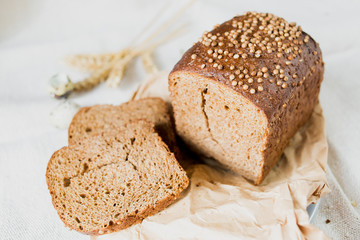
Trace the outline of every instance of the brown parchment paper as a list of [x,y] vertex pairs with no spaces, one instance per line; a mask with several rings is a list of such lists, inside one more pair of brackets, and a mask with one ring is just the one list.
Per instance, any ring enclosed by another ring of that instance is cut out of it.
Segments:
[[[185,168],[189,175],[191,180],[190,186],[175,203],[161,212],[146,219],[141,223],[119,232],[99,237],[98,239],[213,239],[320,239],[329,239],[324,233],[309,223],[309,217],[305,208],[311,203],[315,203],[329,191],[325,175],[328,148],[325,133],[324,119],[320,104],[318,104],[307,124],[296,133],[284,153],[263,183],[259,186],[254,186],[243,178],[221,168],[213,161],[202,162],[197,159],[186,159],[192,160],[193,164],[186,164]],[[167,86],[168,72],[159,72],[146,80],[134,95],[134,99],[151,96],[158,96],[170,101]],[[185,158],[199,158],[189,155],[185,153]]]

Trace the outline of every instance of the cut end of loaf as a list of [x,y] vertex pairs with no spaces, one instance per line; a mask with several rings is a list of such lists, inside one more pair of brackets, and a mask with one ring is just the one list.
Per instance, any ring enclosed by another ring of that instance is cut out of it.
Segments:
[[174,156],[153,129],[149,123],[142,121],[128,124],[128,128],[117,133],[106,132],[88,139],[84,139],[69,147],[65,147],[54,153],[48,165],[46,176],[49,189],[52,196],[54,206],[65,225],[72,229],[86,234],[99,235],[123,229],[140,222],[146,217],[154,214],[163,209],[173,202],[188,185],[188,179],[184,171],[177,162]]
[[226,86],[215,81],[192,72],[180,71],[172,73],[169,78],[169,86],[175,115],[176,129],[181,138],[195,151],[204,155],[215,159],[233,171],[258,184],[264,179],[264,151],[268,134],[267,127],[268,123],[264,112],[246,98]]

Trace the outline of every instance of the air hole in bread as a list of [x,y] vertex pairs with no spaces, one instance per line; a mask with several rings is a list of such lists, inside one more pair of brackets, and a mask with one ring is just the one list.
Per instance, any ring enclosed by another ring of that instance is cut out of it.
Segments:
[[76,222],[80,223],[81,222],[77,216],[76,219],[75,217]]
[[66,187],[70,186],[71,182],[70,178],[64,178],[64,187]]
[[92,129],[88,127],[89,128],[87,128],[84,130],[88,133],[92,131]]
[[113,221],[109,221],[109,224],[107,225],[112,226],[114,224]]
[[224,106],[225,110],[229,110],[229,107],[226,105]]
[[86,195],[84,194],[80,194],[81,199],[82,198],[86,198]]
[[89,167],[87,163],[84,163],[83,166],[81,173],[82,175],[88,171]]
[[130,141],[133,146],[134,143],[136,138],[131,138]]

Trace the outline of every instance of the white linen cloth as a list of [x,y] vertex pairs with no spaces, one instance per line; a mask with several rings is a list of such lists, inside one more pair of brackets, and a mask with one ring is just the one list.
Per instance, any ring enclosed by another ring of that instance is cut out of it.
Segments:
[[[66,230],[52,206],[45,180],[45,171],[47,162],[53,152],[67,143],[67,132],[53,127],[49,121],[49,113],[59,102],[49,97],[46,91],[47,79],[59,71],[68,70],[57,62],[69,54],[114,51],[126,47],[129,43],[156,13],[167,3],[163,1],[118,1],[114,0],[98,1],[67,1],[24,0],[0,1],[0,239],[86,239],[90,237]],[[156,52],[156,62],[160,69],[170,70],[186,49],[207,29],[230,18],[235,14],[250,10],[270,12],[300,24],[321,46],[325,63],[325,75],[320,97],[326,121],[329,146],[329,170],[328,178],[332,192],[323,198],[312,222],[329,236],[335,239],[360,239],[360,174],[359,148],[360,94],[360,82],[358,77],[360,46],[360,29],[358,25],[360,21],[360,3],[356,1],[310,1],[209,1],[199,0],[185,14],[180,21],[190,23],[187,33],[160,48]],[[132,93],[145,76],[139,64],[133,64],[124,80],[118,89],[109,89],[102,85],[91,92],[79,96],[73,99],[77,104],[86,105],[107,103],[118,104],[129,99]],[[170,12],[174,12],[175,4],[169,7]]]

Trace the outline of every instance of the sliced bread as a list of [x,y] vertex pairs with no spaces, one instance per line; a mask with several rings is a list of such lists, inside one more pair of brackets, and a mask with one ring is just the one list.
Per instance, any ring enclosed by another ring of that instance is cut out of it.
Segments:
[[166,145],[154,130],[150,123],[143,121],[137,121],[126,125],[121,131],[106,131],[88,138],[80,139],[68,147],[64,147],[53,154],[48,164],[46,175],[47,182],[54,206],[65,225],[72,229],[86,234],[99,235],[123,229],[140,222],[146,217],[160,211],[173,202],[188,185],[188,177]]
[[117,106],[109,105],[96,105],[94,106],[81,108],[74,117],[69,127],[69,138],[68,136],[69,145],[71,145],[86,137],[95,135],[107,130],[121,129],[124,124],[136,120],[143,119],[154,124],[156,130],[163,140],[169,147],[172,152],[177,152],[176,145],[176,141],[173,124],[169,112],[168,104],[160,98],[145,98],[140,100],[130,101]]

